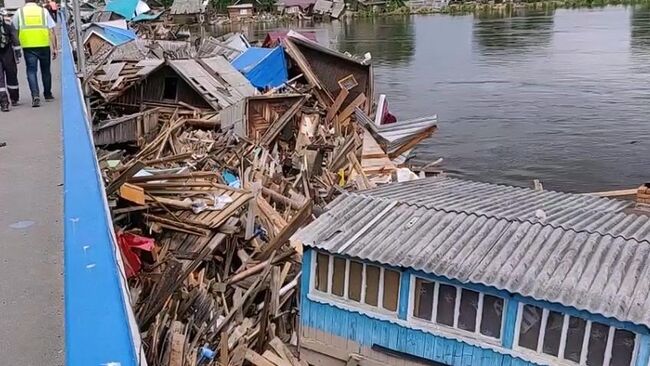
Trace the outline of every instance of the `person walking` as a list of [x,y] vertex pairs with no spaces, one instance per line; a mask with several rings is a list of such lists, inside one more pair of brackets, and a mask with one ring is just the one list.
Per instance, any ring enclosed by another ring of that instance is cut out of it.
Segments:
[[28,82],[32,97],[32,107],[40,107],[40,94],[37,72],[40,65],[41,76],[43,87],[43,96],[46,101],[54,100],[51,88],[52,86],[50,65],[52,59],[56,59],[58,54],[58,45],[55,30],[56,25],[49,12],[36,4],[36,0],[26,0],[26,5],[19,9],[14,16],[13,20],[13,24],[18,31],[18,37],[23,51],[26,67]]
[[8,13],[3,7],[0,11],[0,110],[4,112],[9,111],[9,100],[12,105],[17,105],[19,100],[19,87],[17,73],[17,64],[20,60],[21,54],[20,44],[14,27],[7,19]]

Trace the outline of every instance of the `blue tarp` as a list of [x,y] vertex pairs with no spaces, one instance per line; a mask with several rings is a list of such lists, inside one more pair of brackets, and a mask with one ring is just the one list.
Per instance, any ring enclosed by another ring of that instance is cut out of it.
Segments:
[[138,4],[139,0],[108,0],[104,10],[107,11],[111,11],[122,16],[127,20],[131,20],[135,15],[135,11]]
[[161,16],[162,12],[152,12],[151,14],[147,13],[144,13],[137,16],[130,20],[134,22],[145,21],[155,20]]
[[260,89],[268,87],[274,88],[279,86],[288,80],[288,74],[284,51],[281,47],[270,48],[251,47],[232,61],[232,65],[239,71],[256,87]]
[[94,30],[107,40],[107,41],[116,46],[123,44],[136,39],[137,37],[134,31],[129,29],[124,29],[116,27],[98,24],[95,24],[100,28]]

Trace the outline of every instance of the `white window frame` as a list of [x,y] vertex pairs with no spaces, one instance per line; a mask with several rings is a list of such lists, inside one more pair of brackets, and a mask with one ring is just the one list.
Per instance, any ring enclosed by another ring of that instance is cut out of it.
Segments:
[[[486,294],[497,297],[503,300],[503,306],[500,332],[498,338],[485,335],[480,332],[481,326],[484,299],[485,293],[481,291],[477,291],[473,289],[459,286],[420,276],[412,275],[410,279],[409,302],[409,307],[407,315],[408,321],[421,327],[440,333],[446,333],[461,338],[467,338],[484,342],[500,347],[502,342],[505,326],[505,317],[508,300],[500,296],[491,294]],[[473,332],[458,328],[458,323],[462,289],[476,292],[479,294],[475,329]],[[434,287],[433,302],[431,320],[428,321],[414,316],[416,279],[434,283]],[[437,306],[439,295],[439,286],[442,284],[456,288],[456,293],[454,313],[454,324],[452,327],[442,324],[437,323],[436,319],[437,313]]]
[[[580,362],[578,363],[564,358],[569,321],[571,315],[563,313],[563,323],[559,349],[557,357],[555,356],[543,353],[543,344],[548,316],[550,310],[536,305],[521,302],[518,304],[517,315],[515,325],[515,333],[513,345],[513,349],[525,355],[534,360],[541,360],[545,362],[551,362],[555,365],[577,366],[575,365],[586,366],[591,328],[593,321],[582,318],[586,323],[581,352]],[[542,317],[540,327],[540,332],[538,336],[537,350],[534,351],[519,345],[520,328],[523,314],[523,309],[525,305],[532,306],[542,309]],[[639,349],[640,337],[638,333],[625,329],[619,328],[609,325],[604,322],[597,322],[609,327],[607,342],[604,358],[603,366],[609,366],[611,360],[612,354],[614,335],[616,329],[626,330],[635,334],[635,343],[630,366],[635,366]]]
[[[348,308],[352,308],[366,311],[396,318],[398,317],[401,292],[401,287],[402,273],[398,270],[390,268],[386,268],[381,265],[373,263],[367,263],[363,261],[335,255],[325,252],[314,250],[312,255],[310,272],[311,276],[310,281],[310,296],[324,302],[343,304]],[[385,270],[390,270],[398,273],[399,277],[397,291],[397,306],[395,311],[390,310],[383,308],[384,276]],[[377,306],[370,305],[365,303],[366,285],[366,269],[367,265],[375,266],[380,269]],[[362,265],[361,292],[360,301],[353,300],[349,298],[349,283],[350,265],[351,261],[363,264]],[[342,297],[332,294],[334,258],[340,258],[345,260],[344,293]],[[328,255],[327,292],[323,292],[316,289],[317,263],[318,254]]]

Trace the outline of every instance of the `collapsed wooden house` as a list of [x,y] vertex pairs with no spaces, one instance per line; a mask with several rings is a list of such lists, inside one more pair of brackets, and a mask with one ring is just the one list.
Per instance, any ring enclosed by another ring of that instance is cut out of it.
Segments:
[[113,63],[104,67],[105,72],[96,74],[91,85],[104,99],[113,105],[138,111],[144,106],[173,106],[182,104],[201,109],[219,110],[239,101],[245,97],[255,95],[255,90],[245,78],[224,59],[220,57],[216,58],[167,60],[150,59],[134,62]]
[[[372,104],[368,99],[374,95],[374,85],[372,64],[352,57],[330,49],[299,35],[290,34],[284,41],[285,50],[294,62],[296,67],[301,71],[311,87],[315,88],[320,100],[327,101],[327,104],[336,103],[340,105],[348,105],[353,102],[356,107],[361,107],[366,113],[370,113]],[[354,111],[354,107],[349,111],[351,115]]]
[[84,31],[83,43],[86,50],[91,56],[96,54],[106,48],[112,48],[132,41],[136,39],[136,35],[134,31],[126,28],[126,24],[123,20],[120,22],[124,22],[124,26],[120,26],[112,23],[119,23],[119,21],[100,23],[91,23]]

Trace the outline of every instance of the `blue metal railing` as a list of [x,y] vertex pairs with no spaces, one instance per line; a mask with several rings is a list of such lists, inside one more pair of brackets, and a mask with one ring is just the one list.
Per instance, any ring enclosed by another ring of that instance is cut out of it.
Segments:
[[75,73],[75,66],[65,24],[62,25],[62,115],[64,162],[64,217],[65,349],[67,366],[133,366],[138,364],[138,352],[135,348],[133,328],[123,277],[110,221],[103,185],[99,172],[89,124],[79,81]]

